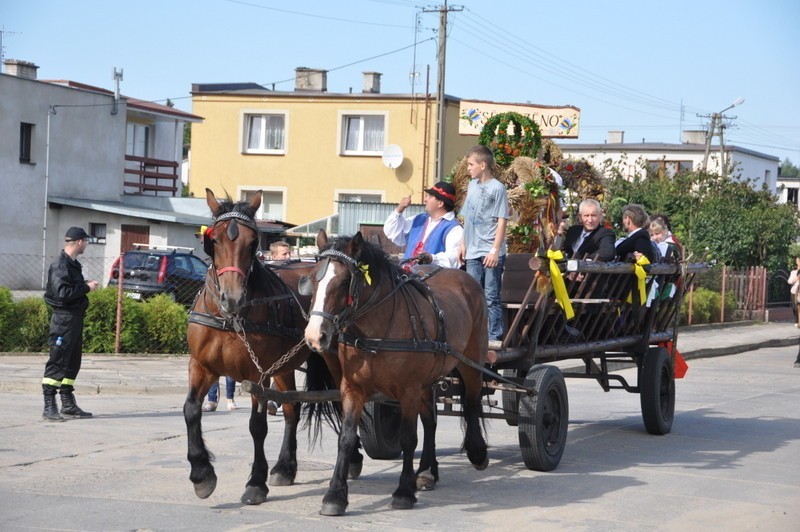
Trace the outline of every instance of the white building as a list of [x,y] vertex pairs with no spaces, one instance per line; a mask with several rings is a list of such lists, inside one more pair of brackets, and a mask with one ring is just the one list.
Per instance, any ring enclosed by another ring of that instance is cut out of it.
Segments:
[[[610,131],[606,144],[574,144],[563,142],[558,143],[565,158],[584,159],[593,164],[596,169],[606,174],[609,167],[617,168],[626,178],[632,178],[637,175],[645,176],[647,169],[663,172],[667,176],[675,175],[679,170],[696,170],[701,169],[706,156],[705,131],[684,131],[683,143],[641,142],[624,142],[624,131]],[[732,177],[752,180],[754,188],[759,188],[765,183],[772,193],[777,193],[777,177],[780,158],[732,145],[726,144],[722,152],[719,145],[712,145],[707,160],[708,172],[721,173],[721,153],[725,156],[724,167]]]
[[133,243],[196,246],[194,235],[200,224],[208,223],[209,213],[204,199],[190,200],[181,197],[180,164],[182,157],[183,127],[186,122],[201,122],[200,117],[162,105],[121,97],[117,102],[114,92],[69,81],[37,81],[37,66],[29,62],[6,60],[6,74],[0,74],[0,129],[6,133],[0,137],[0,174],[5,199],[0,218],[4,230],[0,243],[0,254],[15,256],[13,272],[8,268],[0,268],[0,283],[12,289],[34,289],[41,286],[45,266],[63,248],[63,235],[71,225],[84,227],[97,241],[85,251],[85,258],[106,259],[102,272],[89,272],[90,278],[106,278],[112,261]]

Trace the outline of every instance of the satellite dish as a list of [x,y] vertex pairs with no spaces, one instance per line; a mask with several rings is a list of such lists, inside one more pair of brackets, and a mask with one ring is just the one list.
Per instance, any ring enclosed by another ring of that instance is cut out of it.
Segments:
[[387,168],[394,169],[398,168],[402,164],[403,158],[403,152],[399,145],[391,144],[385,147],[382,154],[382,159],[383,163]]

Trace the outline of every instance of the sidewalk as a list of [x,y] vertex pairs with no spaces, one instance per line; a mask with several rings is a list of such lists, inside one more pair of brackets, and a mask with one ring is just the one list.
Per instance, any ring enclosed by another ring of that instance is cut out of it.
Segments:
[[[189,356],[136,356],[114,355],[84,355],[82,367],[75,389],[80,394],[186,394]],[[679,329],[677,347],[686,360],[734,354],[761,348],[797,345],[800,338],[800,330],[791,323],[757,323],[748,322],[741,324],[698,326]],[[44,354],[15,356],[0,354],[0,392],[41,393],[41,380],[46,358]],[[787,359],[787,367],[791,367],[792,360]]]

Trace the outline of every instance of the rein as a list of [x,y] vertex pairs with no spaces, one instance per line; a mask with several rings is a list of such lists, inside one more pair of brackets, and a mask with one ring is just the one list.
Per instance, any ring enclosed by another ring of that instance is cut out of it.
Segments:
[[[338,333],[339,342],[373,353],[384,350],[389,351],[414,351],[450,354],[451,348],[446,339],[446,321],[444,313],[439,307],[429,287],[425,281],[443,269],[438,268],[423,278],[413,278],[405,274],[392,276],[393,286],[382,298],[377,289],[372,291],[369,298],[363,305],[359,305],[359,297],[367,274],[362,271],[358,262],[348,255],[337,250],[330,249],[322,252],[320,258],[339,261],[346,265],[351,275],[349,297],[353,302],[336,315],[322,311],[311,311],[309,315],[317,315],[332,322]],[[410,317],[414,338],[410,340],[402,339],[367,338],[349,333],[347,329],[361,317],[382,303],[392,298],[396,298],[398,293],[403,295]],[[415,288],[426,300],[433,310],[437,320],[437,340],[432,340],[426,336],[423,325],[421,336],[417,322],[417,315],[422,315],[410,287]],[[323,266],[319,271],[324,271],[328,266]]]

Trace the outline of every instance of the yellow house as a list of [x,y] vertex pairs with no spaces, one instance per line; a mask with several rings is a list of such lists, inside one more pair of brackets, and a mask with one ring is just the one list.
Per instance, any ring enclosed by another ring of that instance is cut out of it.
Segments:
[[[434,175],[436,147],[437,109],[435,98],[417,94],[381,94],[379,73],[365,72],[363,92],[327,93],[325,70],[298,68],[294,91],[274,91],[253,83],[215,84],[194,84],[192,88],[192,113],[205,117],[203,123],[192,124],[192,151],[189,188],[192,194],[201,198],[208,187],[221,197],[226,190],[234,200],[247,199],[257,190],[263,190],[261,218],[304,224],[336,213],[338,201],[398,202],[403,196],[411,195],[414,203],[422,202],[424,191],[442,177]],[[446,175],[452,167],[477,141],[477,137],[458,135],[459,99],[446,97],[444,156],[439,174]],[[390,145],[399,147],[403,157],[382,157]]]

